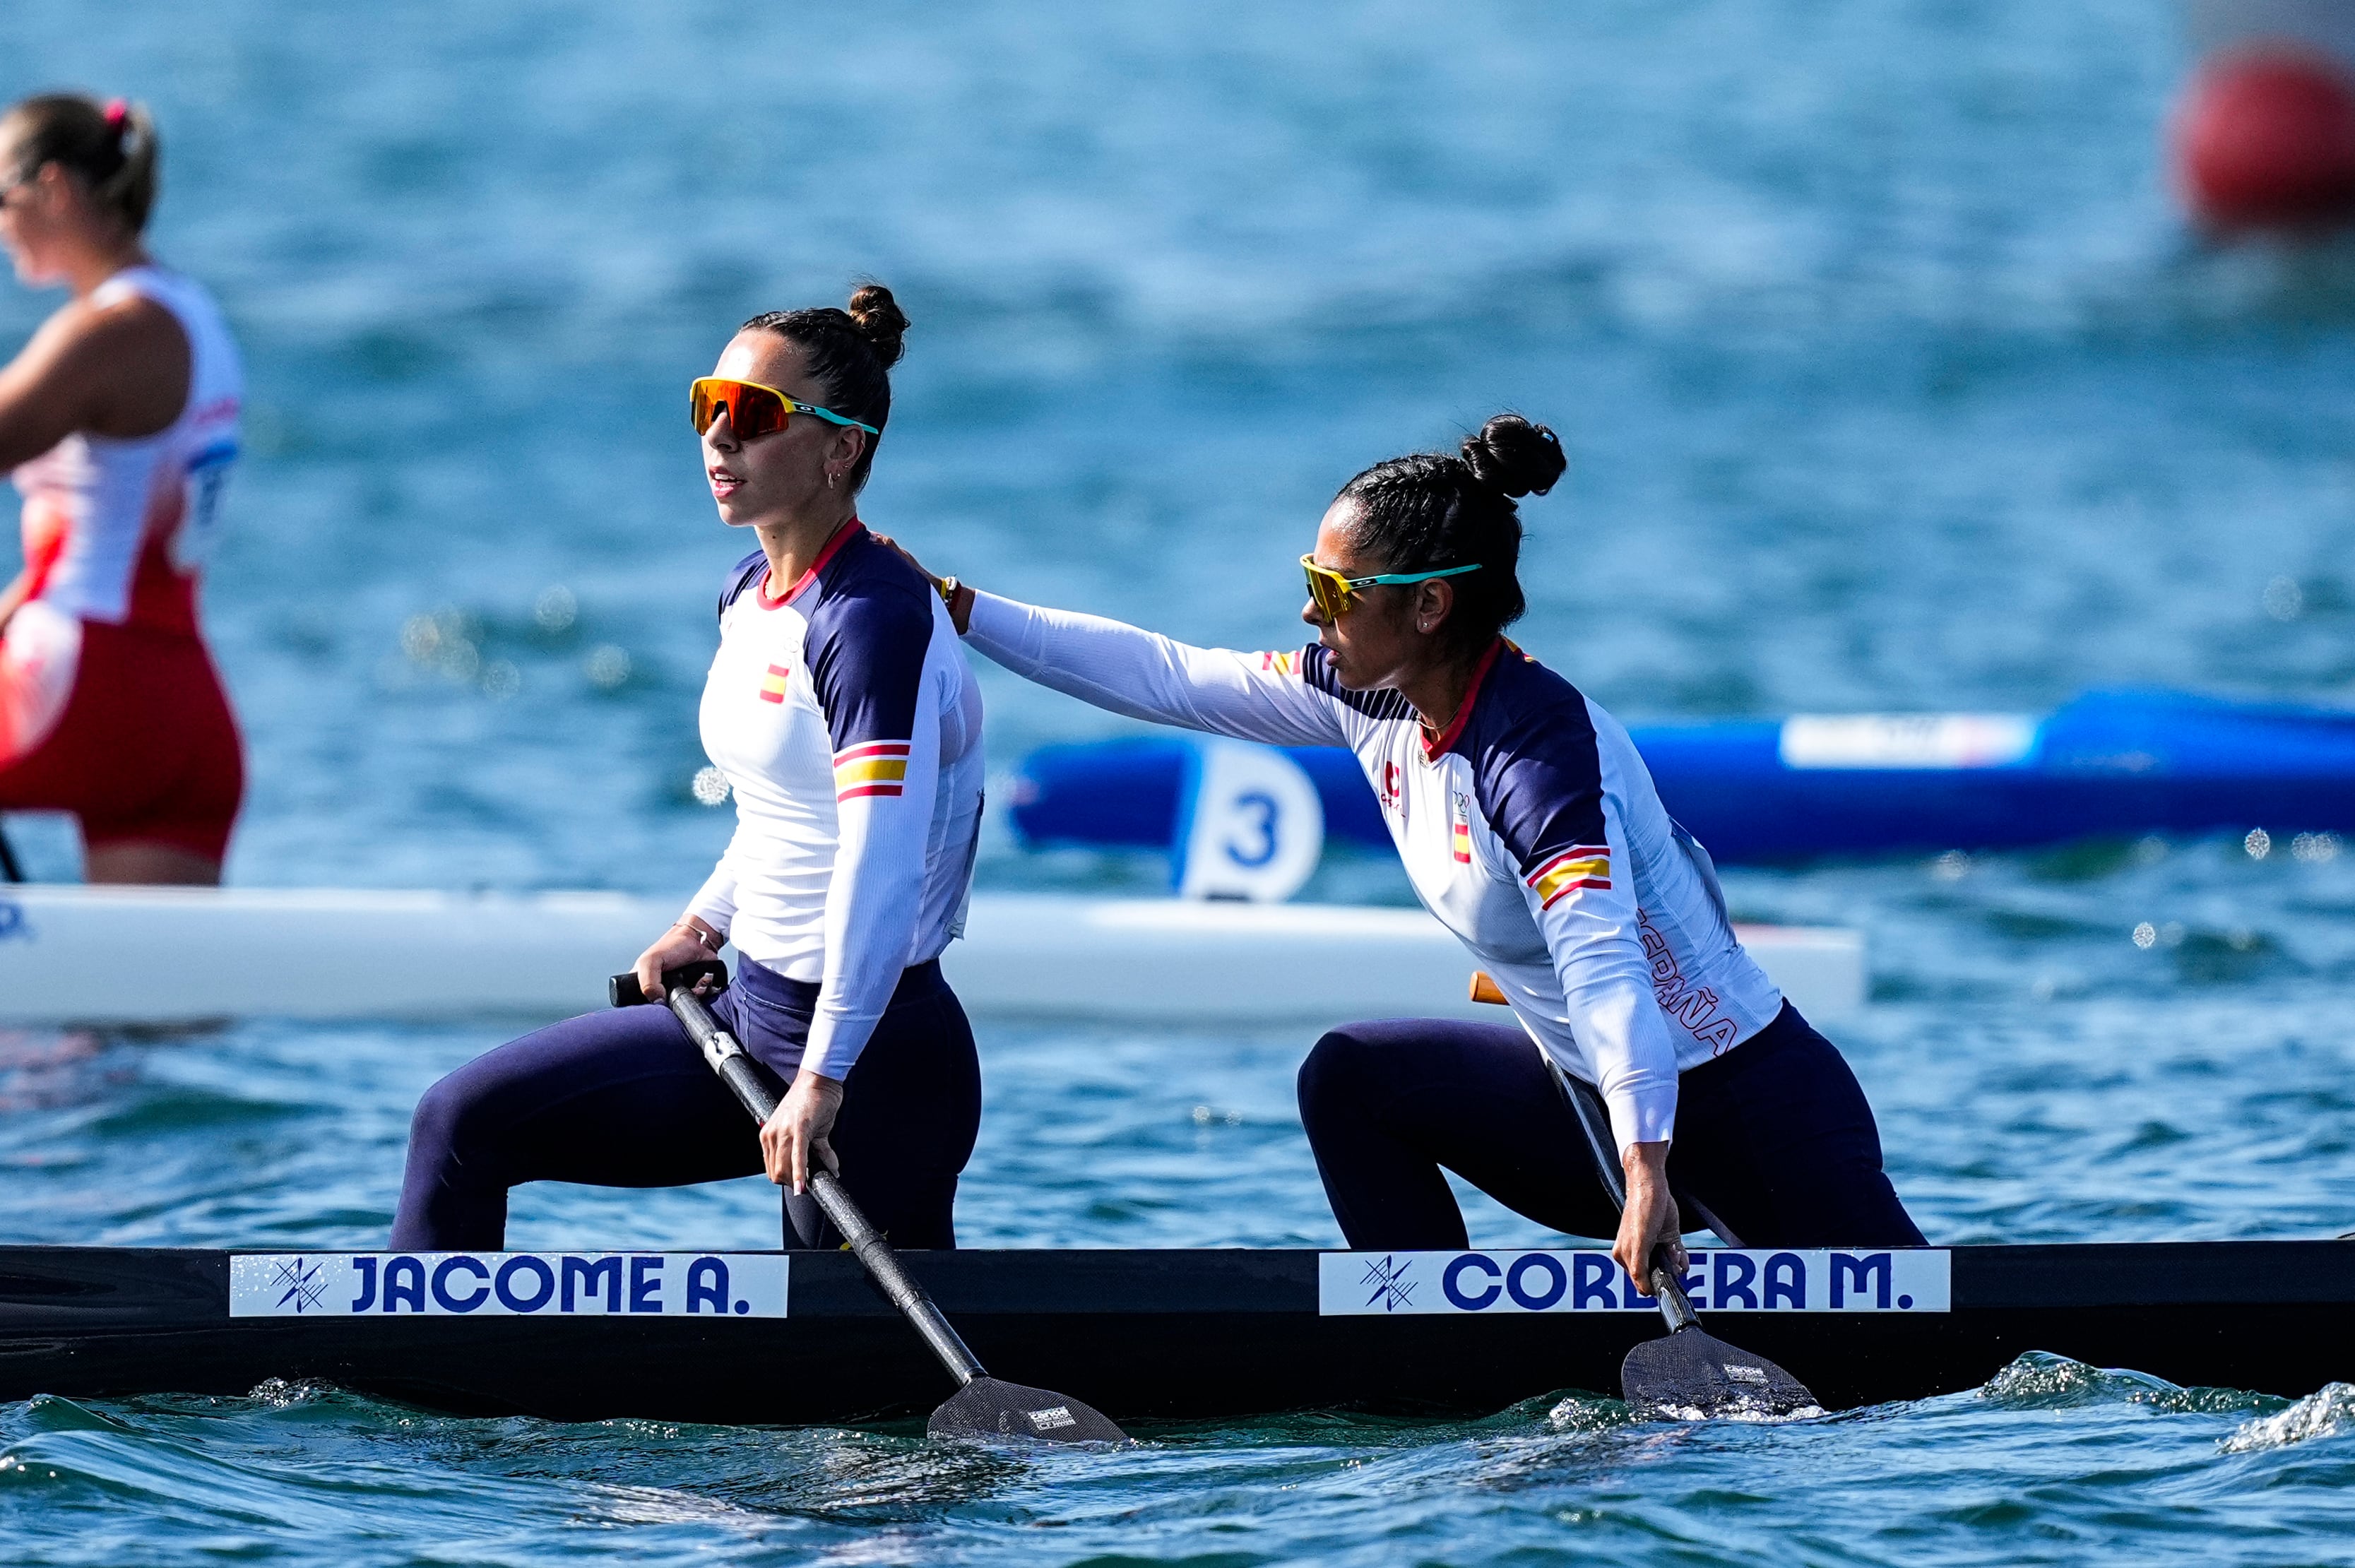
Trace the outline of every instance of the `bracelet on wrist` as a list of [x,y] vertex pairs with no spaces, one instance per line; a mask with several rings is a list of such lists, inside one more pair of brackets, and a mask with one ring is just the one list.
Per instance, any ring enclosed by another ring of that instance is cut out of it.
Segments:
[[684,932],[709,952],[717,955],[726,944],[726,937],[692,921],[683,919],[674,923],[672,929]]

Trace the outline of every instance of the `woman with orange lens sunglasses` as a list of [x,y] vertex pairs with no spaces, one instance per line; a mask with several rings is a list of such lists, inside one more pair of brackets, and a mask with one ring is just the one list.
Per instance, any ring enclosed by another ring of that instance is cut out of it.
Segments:
[[788,1245],[838,1243],[805,1189],[813,1163],[825,1162],[896,1246],[953,1247],[956,1182],[978,1131],[980,1078],[971,1029],[937,963],[961,918],[982,805],[980,701],[942,599],[900,555],[867,532],[856,505],[890,415],[890,378],[907,323],[888,290],[868,284],[843,309],[772,313],[747,321],[689,394],[689,411],[720,521],[755,533],[760,547],[735,565],[719,601],[720,639],[701,700],[702,741],[735,795],[738,827],[711,876],[674,926],[639,955],[635,971],[648,995],[660,996],[663,974],[734,945],[736,976],[713,1009],[759,1062],[791,1086],[758,1136],[666,1008],[610,1010],[572,1019],[502,1046],[436,1084],[418,1107],[393,1245],[412,1251],[500,1248],[509,1187],[538,1179],[645,1188],[762,1172],[787,1188]]
[[[1121,712],[1265,743],[1349,746],[1362,762],[1421,899],[1499,984],[1519,1028],[1433,1019],[1359,1023],[1325,1034],[1300,1070],[1300,1112],[1337,1220],[1353,1249],[1458,1250],[1468,1238],[1442,1170],[1451,1169],[1516,1211],[1572,1235],[1615,1235],[1614,1255],[1639,1280],[1658,1248],[1684,1266],[1674,1185],[1712,1228],[1750,1246],[1906,1245],[1923,1242],[1885,1177],[1871,1111],[1840,1054],[1786,1002],[1732,933],[1707,854],[1666,815],[1626,732],[1600,706],[1501,636],[1525,606],[1516,574],[1521,530],[1516,497],[1549,491],[1566,465],[1551,431],[1500,414],[1452,455],[1415,454],[1376,464],[1342,486],[1303,560],[1316,641],[1298,652],[1248,654],[1190,647],[1118,623],[1031,607],[943,581],[954,618],[980,649],[1018,674]],[[1600,1095],[1624,1179],[1625,1213],[1614,1212],[1577,1115],[1551,1074],[1573,1093]]]

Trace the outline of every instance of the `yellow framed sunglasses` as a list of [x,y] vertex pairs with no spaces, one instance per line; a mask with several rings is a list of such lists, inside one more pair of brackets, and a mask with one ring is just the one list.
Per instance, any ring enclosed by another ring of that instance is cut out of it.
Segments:
[[1305,575],[1307,591],[1320,615],[1328,620],[1337,619],[1355,607],[1359,591],[1370,586],[1409,584],[1431,580],[1453,577],[1481,570],[1480,563],[1417,572],[1386,573],[1353,578],[1316,563],[1311,555],[1304,554],[1299,560]]
[[794,414],[806,414],[839,426],[861,429],[871,435],[880,435],[877,427],[799,400],[766,385],[722,378],[698,378],[690,384],[690,410],[692,424],[698,436],[707,431],[722,409],[728,412],[734,435],[747,440],[785,430]]

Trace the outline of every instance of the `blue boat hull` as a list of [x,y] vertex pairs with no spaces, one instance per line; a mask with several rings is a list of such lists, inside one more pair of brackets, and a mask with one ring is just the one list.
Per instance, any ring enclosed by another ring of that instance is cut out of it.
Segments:
[[[1724,863],[1761,862],[1928,850],[2022,848],[2086,837],[2234,831],[2355,831],[2355,711],[2251,704],[2174,692],[2123,691],[2089,693],[2041,720],[2024,756],[1990,765],[1795,766],[1786,758],[1785,722],[1752,720],[1649,727],[1633,732],[1668,808]],[[1012,816],[1027,842],[1167,848],[1178,814],[1189,741],[1153,737],[1039,749],[1022,763]],[[1327,837],[1386,847],[1391,841],[1378,805],[1353,756],[1337,748],[1287,749],[1318,788]]]

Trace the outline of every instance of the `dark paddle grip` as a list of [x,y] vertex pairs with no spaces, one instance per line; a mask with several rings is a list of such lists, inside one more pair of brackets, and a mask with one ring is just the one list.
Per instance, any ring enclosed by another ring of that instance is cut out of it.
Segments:
[[[691,988],[708,978],[723,987],[728,979],[725,963],[713,957],[664,972],[663,978],[666,991]],[[646,996],[634,971],[611,976],[608,986],[609,1005],[617,1008],[649,1004],[653,999]]]

